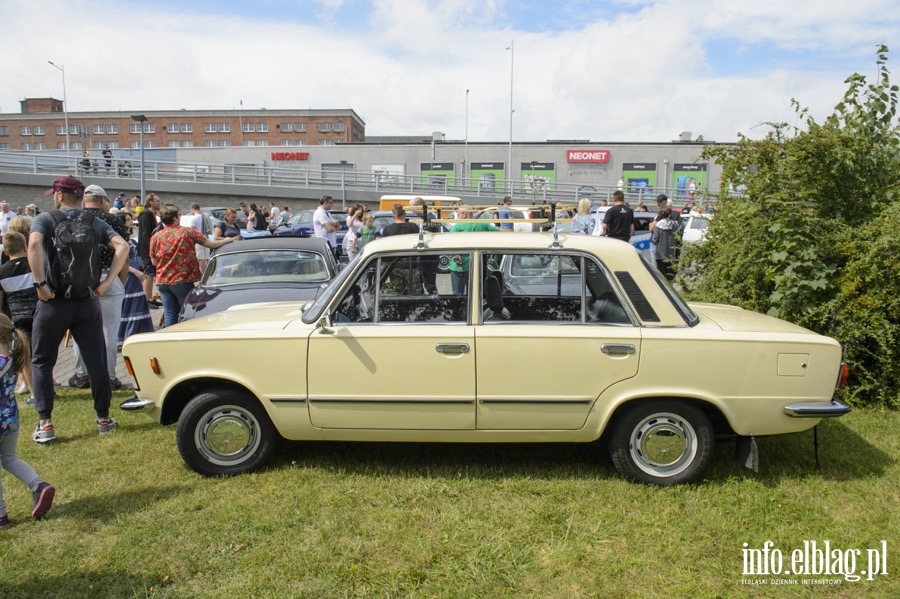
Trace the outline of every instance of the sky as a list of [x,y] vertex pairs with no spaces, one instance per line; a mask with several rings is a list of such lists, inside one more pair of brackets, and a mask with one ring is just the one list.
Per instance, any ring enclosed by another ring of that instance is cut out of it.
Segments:
[[[900,6],[893,0],[307,0],[1,0],[0,112],[19,113],[22,98],[63,97],[63,73],[47,61],[64,68],[68,111],[212,109],[352,109],[365,121],[367,136],[444,134],[446,139],[479,142],[586,140],[601,142],[669,142],[686,131],[707,141],[734,142],[740,134],[756,139],[765,136],[772,121],[800,124],[790,103],[793,97],[819,121],[831,113],[847,89],[845,79],[856,72],[876,80],[876,49],[882,44],[900,52]],[[898,74],[892,53],[887,68]]]

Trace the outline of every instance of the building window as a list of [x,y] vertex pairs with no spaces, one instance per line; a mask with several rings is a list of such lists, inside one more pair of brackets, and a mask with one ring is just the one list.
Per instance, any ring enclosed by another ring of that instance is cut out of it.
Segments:
[[78,150],[84,149],[83,148],[83,143],[81,142],[72,142],[71,147],[71,149]]
[[155,124],[147,123],[145,122],[143,125],[143,130],[145,134],[148,133],[155,133]]
[[141,131],[140,124],[138,123],[131,123],[129,127],[129,132],[132,134],[139,134]]
[[227,147],[231,145],[229,141],[227,140],[220,140],[217,145],[220,147]]
[[96,149],[101,149],[102,151],[104,143],[97,141],[99,142],[94,142],[92,147]]
[[65,135],[66,133],[66,127],[63,125],[57,125],[56,129],[56,133],[59,135]]
[[155,142],[153,141],[145,140],[144,145],[145,148],[152,148],[156,147]]
[[181,126],[181,132],[184,133],[192,133],[193,129],[192,128],[192,124],[190,123],[182,123]]
[[57,145],[57,149],[64,150],[66,149],[66,143],[64,142],[58,142]]
[[331,127],[329,123],[319,123],[317,129],[318,127],[318,131],[323,133],[325,132],[329,132]]
[[131,141],[130,144],[131,149],[140,149],[140,142],[138,141]]
[[230,133],[230,125],[227,123],[220,123],[218,129],[220,133]]
[[45,135],[45,130],[43,125],[35,125],[33,128],[33,135]]
[[46,148],[45,143],[43,142],[38,142],[36,143],[35,144],[35,150],[45,150]]
[[214,123],[206,123],[204,127],[205,134],[206,133],[216,133],[216,124]]
[[106,127],[106,133],[109,134],[118,134],[118,125],[116,124],[107,124]]
[[298,133],[302,133],[307,131],[307,124],[305,123],[294,123],[294,132]]
[[245,122],[242,126],[242,131],[245,133],[250,133],[254,132],[254,125],[253,123]]
[[34,149],[33,144],[29,142],[26,142],[21,144],[21,149],[29,151]]
[[268,132],[268,124],[266,123],[257,123],[256,128],[257,132],[259,132],[263,133]]
[[8,126],[0,126],[0,136],[8,136]]
[[340,122],[337,122],[332,124],[332,130],[335,132],[343,132],[344,130],[344,124]]
[[80,127],[77,125],[70,125],[69,127],[69,131],[70,135],[78,135],[80,132]]
[[32,128],[29,126],[21,126],[20,129],[20,135],[25,136],[31,136],[32,134]]
[[187,140],[181,142],[181,147],[186,148],[190,148],[194,147],[193,141]]
[[114,141],[110,141],[106,143],[110,149],[117,149],[120,147],[118,142]]
[[257,142],[257,146],[267,146],[269,145],[268,140],[263,140],[258,140]]
[[323,146],[335,145],[334,141],[332,140],[319,140],[318,145]]
[[105,133],[105,129],[104,125],[100,124],[95,124],[92,126],[92,130],[93,134],[98,135],[104,135]]
[[179,133],[179,125],[176,123],[171,123],[166,126],[166,132],[172,134]]
[[7,143],[0,143],[0,150],[8,150],[9,148],[9,144]]
[[294,145],[297,146],[304,146],[306,145],[306,141],[301,139],[297,139],[294,141]]
[[251,147],[255,146],[255,141],[253,140],[244,140],[242,143],[243,146],[247,147]]
[[172,148],[173,147],[177,148],[180,145],[178,140],[172,140],[168,141],[168,147]]
[[216,141],[214,140],[205,140],[204,145],[206,147],[216,147]]
[[288,133],[292,131],[292,124],[290,123],[280,123],[279,127],[282,133]]

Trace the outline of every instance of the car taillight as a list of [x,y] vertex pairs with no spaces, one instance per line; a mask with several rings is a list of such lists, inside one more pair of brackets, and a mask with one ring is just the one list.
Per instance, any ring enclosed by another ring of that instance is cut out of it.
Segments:
[[840,389],[846,385],[848,380],[849,374],[849,369],[846,363],[842,362],[840,366],[838,379],[837,380],[836,388]]

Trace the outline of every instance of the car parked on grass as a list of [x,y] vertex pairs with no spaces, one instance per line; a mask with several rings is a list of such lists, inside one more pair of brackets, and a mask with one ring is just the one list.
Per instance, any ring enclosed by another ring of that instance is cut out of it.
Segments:
[[298,303],[315,298],[325,284],[334,278],[338,269],[337,263],[325,240],[320,238],[278,237],[270,236],[228,244],[214,251],[198,285],[187,295],[180,316],[181,321],[222,311],[232,306],[263,301],[292,301]]
[[[630,480],[663,485],[699,480],[710,462],[717,437],[735,437],[746,447],[758,436],[801,432],[851,409],[832,397],[844,369],[838,342],[782,320],[730,306],[687,303],[632,246],[608,238],[548,233],[484,233],[424,234],[413,244],[407,234],[374,240],[310,304],[282,303],[247,304],[127,339],[122,352],[137,391],[122,409],[145,410],[161,424],[176,424],[175,440],[186,465],[205,476],[256,471],[270,460],[280,440],[426,442],[593,442],[603,438],[616,469]],[[444,255],[466,257],[468,293],[452,294],[449,273],[437,274],[437,293],[425,294],[418,272],[423,260]],[[685,355],[706,367],[703,376],[677,366]]]

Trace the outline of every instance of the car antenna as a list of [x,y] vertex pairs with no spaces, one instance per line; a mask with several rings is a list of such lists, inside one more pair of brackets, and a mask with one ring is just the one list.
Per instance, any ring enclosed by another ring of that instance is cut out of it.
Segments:
[[549,205],[550,209],[550,224],[552,229],[553,235],[553,240],[549,247],[551,249],[560,249],[564,246],[559,242],[557,225],[556,220],[556,211],[557,205],[555,201]]

